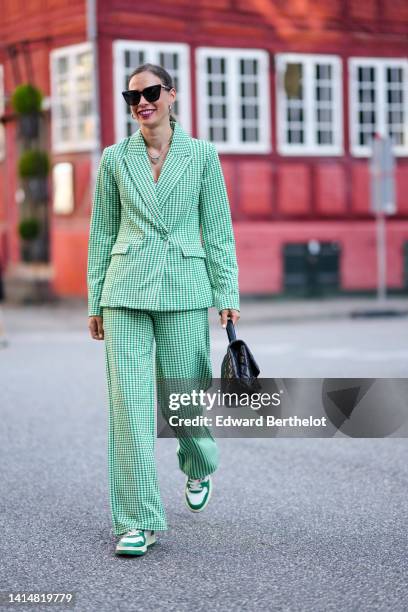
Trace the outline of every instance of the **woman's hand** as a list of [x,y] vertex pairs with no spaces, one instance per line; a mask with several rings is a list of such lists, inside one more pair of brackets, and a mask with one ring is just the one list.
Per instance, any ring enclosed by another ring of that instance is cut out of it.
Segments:
[[229,318],[231,319],[234,326],[240,317],[240,313],[238,310],[232,309],[224,309],[220,311],[220,324],[221,324],[223,328],[225,328],[227,323],[227,319]]
[[90,331],[92,339],[100,340],[104,339],[103,321],[102,316],[98,316],[92,315],[94,316],[89,316],[88,321],[88,327]]

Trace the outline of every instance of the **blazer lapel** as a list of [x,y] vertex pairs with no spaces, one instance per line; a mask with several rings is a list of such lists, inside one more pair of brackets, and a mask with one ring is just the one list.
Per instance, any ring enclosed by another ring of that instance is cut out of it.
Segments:
[[171,122],[174,131],[170,147],[168,151],[160,173],[158,182],[155,184],[145,143],[140,128],[129,139],[124,159],[135,185],[139,192],[141,197],[156,221],[168,232],[168,228],[166,224],[161,209],[168,197],[192,159],[190,136],[186,133],[178,122]]

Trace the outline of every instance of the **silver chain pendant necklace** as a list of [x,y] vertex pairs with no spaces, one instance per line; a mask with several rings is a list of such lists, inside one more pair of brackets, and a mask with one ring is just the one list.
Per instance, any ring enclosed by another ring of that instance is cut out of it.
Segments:
[[[157,156],[151,156],[149,152],[147,150],[148,155],[150,159],[153,164],[157,164],[160,158],[163,154],[167,146],[166,144],[165,146],[161,153]],[[169,144],[171,143],[172,137],[171,137],[168,142],[167,144]]]

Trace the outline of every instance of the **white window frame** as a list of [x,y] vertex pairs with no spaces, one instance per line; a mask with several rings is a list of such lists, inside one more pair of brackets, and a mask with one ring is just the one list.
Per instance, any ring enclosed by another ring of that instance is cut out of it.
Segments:
[[[267,51],[259,48],[250,49],[217,47],[197,47],[196,52],[197,99],[197,114],[198,134],[199,138],[209,140],[209,131],[210,123],[208,117],[208,104],[210,99],[207,94],[207,84],[206,61],[208,57],[223,57],[226,61],[226,78],[228,89],[226,100],[227,108],[229,112],[228,123],[230,137],[228,142],[213,142],[219,153],[270,153],[272,149],[271,144],[271,124],[270,115],[271,111],[270,100],[269,55]],[[259,117],[258,124],[260,136],[259,143],[243,142],[239,137],[241,125],[239,115],[239,107],[240,103],[238,61],[242,59],[256,59],[259,63],[259,78],[258,82],[259,100]]]
[[61,57],[67,57],[68,61],[72,62],[75,56],[86,51],[90,51],[92,60],[90,77],[91,81],[91,88],[90,101],[92,106],[94,102],[95,88],[95,80],[94,67],[95,57],[94,46],[92,42],[84,42],[54,49],[50,53],[51,106],[51,129],[52,149],[54,153],[60,153],[93,150],[97,149],[98,143],[96,134],[98,117],[95,108],[89,117],[93,120],[93,137],[88,139],[83,139],[78,136],[78,97],[76,93],[74,69],[68,68],[69,84],[69,105],[72,113],[70,127],[73,138],[69,141],[59,141],[57,129],[58,123],[58,115],[57,79],[56,66],[57,60]]
[[358,87],[357,70],[360,67],[374,67],[376,70],[376,76],[375,87],[377,103],[376,104],[376,132],[383,136],[387,136],[386,121],[387,105],[385,97],[386,96],[385,71],[386,67],[402,67],[404,76],[403,89],[404,95],[405,141],[405,145],[394,145],[394,152],[396,156],[408,156],[408,59],[391,57],[387,58],[371,57],[350,57],[348,61],[349,71],[349,109],[350,149],[353,156],[360,157],[367,157],[371,156],[371,147],[368,145],[360,145],[358,142],[359,125],[354,116],[354,111],[358,108],[357,91]]
[[[143,51],[145,55],[145,63],[159,64],[158,57],[159,52],[178,52],[180,68],[178,74],[179,86],[176,90],[176,99],[178,103],[178,110],[177,117],[180,124],[187,133],[191,134],[191,107],[190,103],[191,95],[190,72],[190,48],[188,44],[163,42],[141,41],[118,39],[113,42],[113,72],[115,120],[115,138],[117,143],[128,136],[126,129],[126,116],[127,107],[121,92],[125,89],[124,85],[126,73],[126,68],[123,61],[123,51]],[[134,119],[134,134],[140,125]],[[133,69],[137,68],[136,64]]]
[[[339,156],[344,154],[343,135],[342,69],[341,56],[330,54],[278,53],[275,57],[276,76],[277,124],[277,148],[280,155],[315,156]],[[304,123],[305,143],[288,143],[286,139],[287,128],[286,113],[286,96],[284,86],[284,78],[287,62],[294,63],[302,63],[304,72]],[[315,116],[316,100],[313,93],[314,79],[314,66],[320,63],[330,63],[333,71],[332,87],[333,91],[333,102],[332,106],[333,114],[333,144],[317,144],[316,139],[316,125]]]

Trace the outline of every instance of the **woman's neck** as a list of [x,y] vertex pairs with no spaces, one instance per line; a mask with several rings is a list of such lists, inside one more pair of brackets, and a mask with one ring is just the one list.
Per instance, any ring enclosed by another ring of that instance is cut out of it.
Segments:
[[141,127],[141,131],[147,147],[152,150],[160,151],[168,144],[173,134],[173,130],[170,124],[160,125],[150,129],[145,126]]

